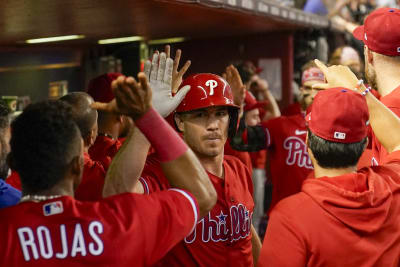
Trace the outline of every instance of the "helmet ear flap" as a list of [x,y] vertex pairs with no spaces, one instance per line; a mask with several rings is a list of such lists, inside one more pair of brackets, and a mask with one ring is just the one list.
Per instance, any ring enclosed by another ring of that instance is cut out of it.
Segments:
[[229,116],[230,122],[229,120],[228,137],[231,139],[235,136],[238,128],[239,110],[240,109],[235,108],[229,107],[228,113],[229,111]]

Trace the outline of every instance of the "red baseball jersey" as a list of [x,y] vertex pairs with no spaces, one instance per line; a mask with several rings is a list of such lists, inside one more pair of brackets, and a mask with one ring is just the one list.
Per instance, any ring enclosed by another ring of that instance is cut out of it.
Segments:
[[296,193],[300,192],[302,184],[309,174],[313,169],[312,163],[307,152],[306,140],[307,130],[303,113],[287,117],[283,116],[261,123],[265,130],[267,139],[266,146],[268,150],[268,154],[270,173],[268,177],[272,183],[272,198],[270,210],[282,199]]
[[[399,86],[389,94],[385,96],[380,98],[380,101],[398,116],[400,117],[400,86]],[[373,156],[372,161],[372,165],[378,165],[382,162],[384,162],[386,157],[388,154],[387,152],[374,135],[373,134],[372,145],[372,150]]]
[[75,199],[82,201],[94,201],[102,199],[102,194],[105,178],[106,173],[102,165],[98,162],[91,159],[88,153],[84,153],[84,168],[81,182],[75,191]]
[[81,202],[69,196],[65,196],[41,202],[23,202],[15,206],[0,210],[0,234],[1,238],[0,247],[0,266],[66,266],[71,267],[82,266],[151,266],[159,260],[175,245],[191,232],[197,223],[198,209],[196,201],[189,193],[181,190],[172,189],[167,191],[159,192],[149,195],[141,195],[128,193],[117,195],[95,202]]
[[89,149],[89,154],[91,159],[95,161],[99,161],[103,166],[106,172],[111,162],[111,161],[122,145],[122,142],[119,140],[114,140],[108,136],[98,135],[95,142]]
[[[244,266],[248,267],[253,265],[251,237],[250,227],[254,204],[252,196],[253,191],[251,178],[248,169],[236,158],[232,156],[225,156],[223,164],[225,172],[224,180],[209,173],[209,177],[213,184],[218,195],[217,203],[207,216],[200,219],[194,231],[187,235],[185,239],[176,246],[161,260],[157,266],[233,266],[237,267]],[[159,164],[152,155],[149,157],[142,176],[142,182],[150,193],[167,189],[169,186]]]

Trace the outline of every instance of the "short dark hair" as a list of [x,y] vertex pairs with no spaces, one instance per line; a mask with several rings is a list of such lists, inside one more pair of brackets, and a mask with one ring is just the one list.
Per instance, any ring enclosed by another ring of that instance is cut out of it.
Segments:
[[84,92],[72,92],[60,98],[60,100],[66,102],[72,106],[73,118],[79,129],[83,138],[87,137],[96,122],[97,116],[97,111],[90,107],[91,103],[93,103],[93,98],[88,94]]
[[308,128],[308,146],[311,150],[316,160],[321,167],[326,168],[345,168],[353,166],[356,166],[364,150],[367,140],[367,136],[359,142],[353,143],[341,143],[329,141],[315,135]]
[[8,140],[5,140],[6,129],[8,129],[10,124],[10,114],[11,112],[7,105],[2,101],[0,101],[0,179],[6,179],[8,174],[9,168],[8,164],[6,159],[9,152],[7,141]]
[[12,130],[12,134],[10,143],[11,149],[10,157],[11,167],[20,174],[23,190],[31,194],[37,193],[51,188],[63,179],[73,158],[80,155],[81,151],[81,139],[79,130],[74,121],[71,107],[67,104],[61,101],[45,101],[29,105],[21,115],[14,120],[11,126]]
[[8,128],[10,124],[10,117],[11,111],[6,104],[2,101],[0,101],[0,132]]

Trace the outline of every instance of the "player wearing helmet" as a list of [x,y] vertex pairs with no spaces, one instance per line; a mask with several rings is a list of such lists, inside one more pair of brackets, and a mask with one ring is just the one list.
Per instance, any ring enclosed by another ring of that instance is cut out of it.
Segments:
[[[170,251],[164,259],[160,261],[159,266],[251,266],[258,256],[260,247],[260,242],[251,221],[254,205],[252,194],[253,190],[251,178],[248,168],[235,157],[224,155],[224,146],[228,136],[233,136],[236,130],[239,107],[234,104],[230,85],[222,78],[213,74],[196,74],[184,80],[180,88],[191,88],[177,108],[175,114],[175,123],[177,128],[183,135],[185,141],[197,156],[207,173],[217,192],[218,198],[217,203],[213,209],[201,219],[192,233]],[[168,189],[170,186],[166,180],[155,155],[148,157],[142,176],[143,183],[138,183],[139,187],[144,186],[139,191],[143,191],[150,193]]]
[[[191,233],[168,253],[156,266],[252,266],[256,261],[261,248],[261,244],[251,222],[254,205],[252,195],[253,191],[251,177],[247,168],[237,158],[224,155],[224,145],[229,135],[235,135],[239,107],[234,104],[231,89],[228,83],[219,76],[211,74],[199,74],[189,77],[181,84],[177,93],[172,97],[171,73],[175,73],[180,60],[173,61],[165,54],[156,52],[153,56],[152,62],[146,61],[144,71],[149,79],[150,85],[153,90],[153,104],[162,116],[166,117],[173,112],[176,129],[182,132],[182,136],[199,160],[206,172],[217,193],[217,203],[211,211],[205,210],[200,210],[198,223]],[[147,157],[147,153],[150,145],[146,139],[134,130],[131,134],[135,136],[136,144],[134,149],[126,149],[118,153],[107,174],[115,179],[108,179],[105,184],[104,196],[112,195],[122,191],[133,191],[146,194],[151,194],[167,190],[171,187],[160,164],[162,160],[160,153],[154,153]],[[167,154],[175,149],[175,145],[163,142],[161,147],[169,147],[163,153]],[[177,175],[181,175],[182,168],[171,169]],[[185,182],[191,184],[195,182],[189,174]],[[139,165],[144,166],[142,174],[138,173]],[[158,126],[154,125],[154,131],[158,134]],[[118,78],[116,82],[123,82],[123,78]],[[121,159],[122,154],[126,160]],[[130,156],[126,155],[135,152]]]

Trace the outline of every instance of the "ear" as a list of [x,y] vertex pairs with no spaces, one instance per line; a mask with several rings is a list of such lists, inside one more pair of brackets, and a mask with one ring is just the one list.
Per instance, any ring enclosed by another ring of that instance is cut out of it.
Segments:
[[174,120],[177,127],[180,132],[184,132],[184,125],[183,121],[181,117],[182,116],[176,113],[174,115]]
[[123,115],[117,115],[117,117],[116,118],[119,123],[122,124],[124,119],[123,120]]
[[83,171],[84,161],[83,156],[81,155],[74,157],[71,162],[71,172],[76,175],[78,175],[80,176]]

